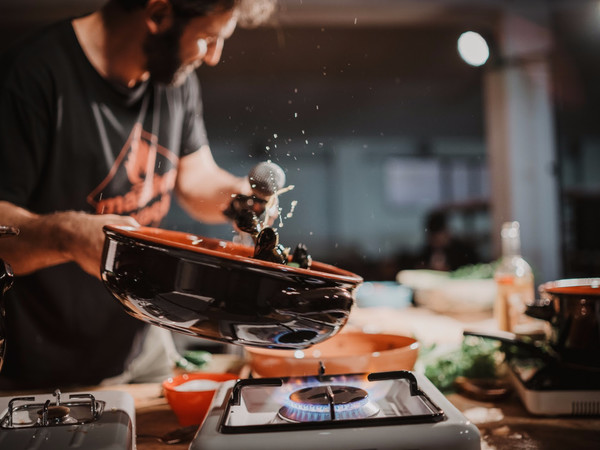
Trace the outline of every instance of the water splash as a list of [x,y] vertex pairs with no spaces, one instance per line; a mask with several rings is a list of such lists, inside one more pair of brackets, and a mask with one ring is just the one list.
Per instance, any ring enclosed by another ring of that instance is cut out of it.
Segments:
[[291,203],[290,207],[290,211],[286,214],[285,218],[288,219],[292,218],[293,214],[298,203],[298,201],[297,200],[293,200]]
[[283,222],[281,213],[282,209],[278,206],[279,202],[279,196],[294,189],[296,185],[290,185],[283,188],[274,193],[270,198],[265,207],[265,215],[262,226],[265,227],[277,216],[279,219],[279,226],[282,227],[283,226]]

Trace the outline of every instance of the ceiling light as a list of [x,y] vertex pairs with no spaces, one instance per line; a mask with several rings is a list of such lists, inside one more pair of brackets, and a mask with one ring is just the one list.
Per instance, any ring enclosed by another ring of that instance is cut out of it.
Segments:
[[472,31],[468,31],[463,33],[462,33],[458,40],[458,51],[463,60],[470,65],[478,67],[486,63],[489,57],[489,48],[487,43],[481,35]]

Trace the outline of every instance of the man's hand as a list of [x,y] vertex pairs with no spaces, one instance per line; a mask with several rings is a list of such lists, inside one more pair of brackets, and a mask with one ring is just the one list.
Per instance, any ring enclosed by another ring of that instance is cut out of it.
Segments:
[[0,257],[11,265],[15,274],[22,275],[44,268],[68,262],[75,262],[87,273],[99,278],[102,253],[105,238],[103,230],[104,225],[112,224],[125,225],[136,227],[140,225],[131,217],[115,215],[97,215],[74,211],[60,212],[44,215],[38,215],[5,201],[0,201],[0,215],[4,225],[9,225],[20,229],[18,236],[4,238],[0,240]]
[[99,278],[103,247],[105,239],[103,228],[107,224],[139,227],[138,223],[132,217],[108,214],[104,215],[94,215],[81,212],[70,211],[62,213],[56,213],[53,218],[59,251],[65,256],[67,260],[76,262],[82,269],[91,275]]
[[214,160],[208,146],[204,146],[197,151],[180,159],[176,187],[177,201],[190,216],[206,223],[223,223],[227,220],[223,213],[236,194],[253,195],[248,177],[238,177],[219,167]]

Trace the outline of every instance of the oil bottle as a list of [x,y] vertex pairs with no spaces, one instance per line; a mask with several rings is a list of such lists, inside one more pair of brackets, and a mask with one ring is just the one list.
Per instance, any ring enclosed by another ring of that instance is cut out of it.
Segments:
[[535,293],[533,272],[531,267],[521,255],[520,227],[519,222],[513,221],[504,223],[501,230],[502,252],[501,259],[493,275],[497,286],[497,295],[494,307],[494,316],[499,329],[505,331],[528,335],[537,332],[539,327],[537,320],[525,315],[526,305],[533,302]]

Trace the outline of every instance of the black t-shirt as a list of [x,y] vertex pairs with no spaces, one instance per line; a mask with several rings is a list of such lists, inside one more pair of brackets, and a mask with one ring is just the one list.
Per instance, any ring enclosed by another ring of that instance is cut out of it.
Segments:
[[[65,21],[44,30],[38,35],[4,56],[0,104],[0,198],[40,214],[69,210],[132,215],[143,225],[157,226],[168,211],[175,182],[177,164],[180,157],[195,151],[207,142],[202,116],[199,83],[194,73],[181,87],[167,87],[146,82],[129,89],[107,81],[90,64],[78,42],[70,21]],[[40,387],[56,387],[96,383],[105,378],[120,374],[138,351],[145,325],[127,314],[99,280],[85,273],[74,262],[40,270],[30,275],[18,277],[5,297],[6,311],[7,352],[0,379],[20,380],[23,386]]]

